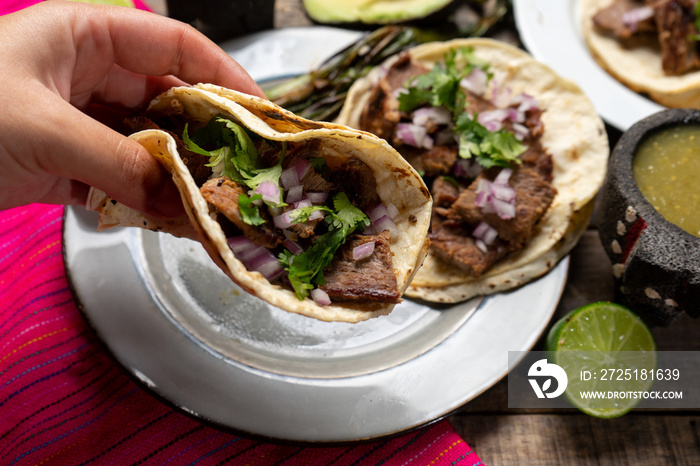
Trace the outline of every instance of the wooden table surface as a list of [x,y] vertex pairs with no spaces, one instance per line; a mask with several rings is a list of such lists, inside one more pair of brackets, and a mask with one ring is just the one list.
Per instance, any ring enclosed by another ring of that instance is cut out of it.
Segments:
[[[658,410],[634,410],[623,417],[607,420],[590,417],[574,409],[568,410],[557,409],[543,410],[509,409],[507,401],[507,380],[503,380],[449,416],[448,420],[487,465],[616,465],[700,465],[700,409],[680,411]],[[568,281],[553,321],[578,306],[601,300],[615,300],[615,287],[610,263],[601,246],[594,219],[592,225],[572,252]],[[652,330],[660,351],[700,351],[700,320],[685,318],[668,328],[656,328]],[[301,0],[275,0],[274,28],[309,26],[313,24],[305,14]],[[619,131],[608,129],[612,145],[619,136]],[[162,0],[153,0],[157,10],[165,7]],[[533,349],[544,350],[541,339]]]

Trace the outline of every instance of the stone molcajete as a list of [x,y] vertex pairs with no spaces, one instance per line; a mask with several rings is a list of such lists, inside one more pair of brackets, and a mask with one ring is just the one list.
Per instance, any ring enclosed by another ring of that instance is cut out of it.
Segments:
[[700,237],[694,236],[666,220],[647,200],[638,187],[633,172],[633,161],[639,145],[648,136],[661,129],[677,125],[700,124],[700,110],[673,109],[663,111],[641,120],[625,132],[613,150],[606,180],[601,192],[599,210],[599,229],[601,241],[612,263],[613,271],[621,292],[631,307],[650,324],[666,326],[684,313],[696,318],[700,313]]

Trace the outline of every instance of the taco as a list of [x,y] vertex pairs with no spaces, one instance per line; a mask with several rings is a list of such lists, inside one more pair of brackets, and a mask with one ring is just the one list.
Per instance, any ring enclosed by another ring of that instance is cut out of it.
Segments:
[[582,33],[591,54],[602,68],[623,84],[634,91],[646,94],[657,103],[670,107],[697,107],[700,103],[700,48],[698,42],[700,35],[697,24],[698,0],[662,0],[653,2],[638,0],[583,0],[580,7]]
[[519,286],[547,272],[570,251],[588,225],[592,210],[592,200],[603,182],[609,150],[605,127],[589,100],[575,84],[556,75],[552,70],[515,47],[491,39],[461,39],[448,42],[423,44],[392,58],[353,85],[337,122],[377,134],[388,141],[422,174],[434,197],[429,254],[407,291],[407,296],[438,302],[457,302]]
[[309,121],[298,117],[265,100],[215,86],[176,87],[155,98],[144,113],[126,121],[131,137],[143,145],[169,170],[180,192],[187,216],[170,220],[152,219],[114,201],[100,191],[92,191],[88,205],[99,212],[99,230],[119,226],[135,226],[198,239],[218,266],[243,289],[281,309],[326,321],[356,322],[389,313],[398,302],[425,256],[432,198],[417,172],[384,141],[372,135],[335,124]]

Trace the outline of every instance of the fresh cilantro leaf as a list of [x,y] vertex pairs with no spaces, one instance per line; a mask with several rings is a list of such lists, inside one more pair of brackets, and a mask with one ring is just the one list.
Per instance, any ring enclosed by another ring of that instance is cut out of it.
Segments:
[[256,226],[265,223],[266,221],[260,214],[259,207],[252,202],[262,199],[262,194],[257,194],[250,197],[243,193],[238,196],[238,204],[241,215],[241,219],[247,224]]
[[345,193],[338,193],[333,200],[334,210],[324,206],[315,206],[299,209],[300,213],[295,216],[295,221],[302,221],[312,212],[316,210],[322,210],[327,212],[326,221],[329,225],[328,232],[317,237],[313,244],[304,251],[295,256],[290,252],[286,250],[279,255],[279,261],[288,273],[289,280],[298,298],[303,299],[307,297],[310,290],[317,286],[325,284],[323,269],[330,265],[337,251],[351,234],[361,225],[369,225],[369,220],[366,215],[352,204]]
[[[480,68],[487,72],[489,65],[475,56],[473,47],[466,47],[455,50],[451,50],[446,53],[443,63],[436,63],[430,71],[413,79],[406,87],[405,91],[398,95],[399,111],[410,112],[421,106],[428,104],[434,107],[444,106],[454,112],[456,116],[463,111],[466,100],[466,96],[460,85],[460,81],[471,74],[474,68]],[[491,74],[488,74],[490,80]]]
[[496,166],[508,167],[511,163],[521,163],[519,157],[527,148],[510,133],[504,129],[494,132],[489,131],[474,118],[465,112],[457,119],[455,131],[459,136],[459,156],[466,159],[473,157],[485,168]]

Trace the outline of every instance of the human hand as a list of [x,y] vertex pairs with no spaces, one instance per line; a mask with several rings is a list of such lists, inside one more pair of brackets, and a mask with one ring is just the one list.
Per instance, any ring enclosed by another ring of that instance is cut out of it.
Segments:
[[227,54],[203,35],[188,25],[151,13],[123,7],[109,7],[52,0],[0,18],[0,109],[0,209],[37,202],[60,204],[85,204],[89,187],[94,185],[125,205],[151,215],[172,216],[182,212],[180,197],[169,176],[146,149],[88,115],[96,105],[103,109],[140,109],[157,94],[173,86],[203,82],[212,83],[264,97],[263,93],[246,72]]

